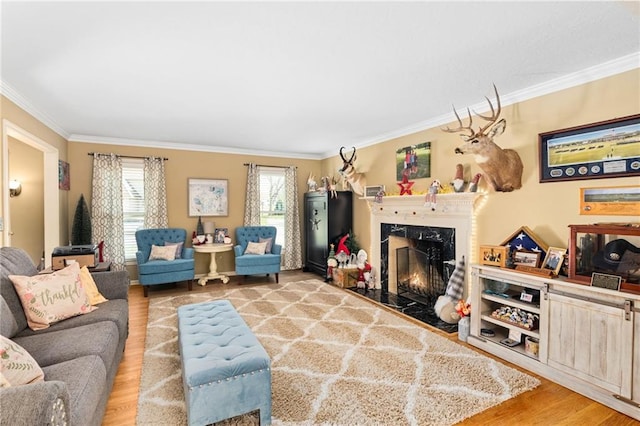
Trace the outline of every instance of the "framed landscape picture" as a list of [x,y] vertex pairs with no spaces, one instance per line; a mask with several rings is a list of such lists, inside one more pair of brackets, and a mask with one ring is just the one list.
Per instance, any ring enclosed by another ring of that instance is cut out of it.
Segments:
[[228,181],[225,179],[204,179],[188,178],[188,213],[189,217],[206,216],[228,216]]
[[640,114],[564,129],[539,134],[540,182],[548,182],[572,180],[615,177],[640,176]]

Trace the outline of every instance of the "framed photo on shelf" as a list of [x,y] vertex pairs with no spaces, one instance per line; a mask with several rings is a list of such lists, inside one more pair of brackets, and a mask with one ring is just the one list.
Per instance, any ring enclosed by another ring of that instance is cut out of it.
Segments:
[[480,264],[485,265],[504,267],[506,266],[507,247],[503,246],[480,246],[480,251],[479,256]]
[[206,216],[228,216],[228,181],[225,179],[206,179],[188,178],[188,213],[189,217]]
[[550,182],[599,178],[640,176],[640,157],[638,147],[640,143],[640,114],[554,131],[539,134],[540,183]]
[[558,275],[559,272],[563,264],[564,257],[567,251],[568,250],[560,248],[554,247],[549,247],[545,258],[542,264],[542,269],[544,269],[552,271],[554,275]]
[[217,228],[215,229],[214,238],[214,243],[224,243],[225,237],[226,237],[228,232],[228,228]]
[[541,256],[541,252],[536,252],[525,250],[518,250],[514,252],[514,264],[522,266],[529,266],[535,268],[537,268],[539,264]]

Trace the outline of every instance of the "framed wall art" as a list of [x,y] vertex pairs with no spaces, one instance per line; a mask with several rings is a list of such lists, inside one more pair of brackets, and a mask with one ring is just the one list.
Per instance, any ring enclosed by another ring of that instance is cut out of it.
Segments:
[[228,216],[228,181],[225,179],[206,179],[188,178],[188,213],[189,217],[206,216]]
[[539,134],[540,182],[551,182],[598,178],[640,176],[640,114]]
[[424,142],[424,143],[413,145],[396,150],[396,180],[402,181],[404,176],[408,179],[417,179],[431,177],[430,163],[431,151],[430,146],[430,142]]
[[640,216],[640,186],[621,186],[617,187],[606,187],[580,188],[580,215],[617,215]]
[[58,160],[58,168],[59,190],[65,190],[70,191],[70,167],[69,163],[62,160]]

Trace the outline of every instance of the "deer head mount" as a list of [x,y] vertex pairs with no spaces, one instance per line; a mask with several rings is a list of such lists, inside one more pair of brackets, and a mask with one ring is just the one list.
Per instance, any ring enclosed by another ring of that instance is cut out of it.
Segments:
[[353,152],[348,160],[343,152],[346,148],[341,146],[339,154],[343,162],[343,166],[338,171],[342,177],[344,182],[345,181],[348,183],[352,190],[354,192],[359,195],[363,195],[364,191],[363,186],[363,174],[357,173],[353,164],[356,159],[356,149],[357,148],[353,147]]
[[473,154],[476,162],[484,173],[484,177],[496,191],[509,192],[522,187],[521,181],[523,170],[523,164],[520,157],[516,151],[511,149],[502,149],[492,140],[503,133],[506,127],[505,119],[498,120],[501,112],[500,96],[494,84],[493,86],[496,97],[497,108],[495,109],[490,99],[485,96],[491,111],[491,115],[483,115],[473,112],[476,116],[488,122],[476,131],[472,129],[473,120],[470,109],[467,108],[469,120],[468,126],[464,125],[454,107],[453,111],[460,127],[453,129],[448,127],[440,130],[450,133],[464,132],[459,135],[466,143],[454,149],[456,154]]

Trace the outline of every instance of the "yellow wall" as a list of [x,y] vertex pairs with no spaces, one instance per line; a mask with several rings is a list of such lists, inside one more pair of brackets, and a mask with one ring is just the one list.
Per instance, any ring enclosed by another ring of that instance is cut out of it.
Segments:
[[[91,152],[110,153],[134,156],[161,156],[169,159],[165,164],[169,226],[187,229],[189,237],[196,228],[197,217],[188,217],[187,200],[187,178],[228,179],[229,203],[229,215],[225,217],[208,217],[202,219],[215,221],[215,227],[226,227],[235,242],[235,228],[243,224],[244,207],[247,167],[243,163],[252,162],[263,165],[282,166],[297,165],[298,175],[298,186],[300,194],[299,207],[302,215],[303,195],[307,187],[306,182],[311,170],[317,177],[320,169],[320,162],[316,160],[304,160],[233,154],[225,154],[164,149],[97,144],[92,143],[69,142],[69,160],[71,167],[71,190],[69,196],[69,211],[73,212],[82,192],[91,209],[91,200],[92,157],[87,154]],[[225,252],[216,257],[219,271],[231,271],[235,270],[232,252]],[[196,254],[196,274],[203,274],[208,271],[209,255]],[[133,279],[137,279],[137,272],[134,264],[127,267]],[[70,230],[73,217],[68,217]]]
[[[538,134],[544,132],[640,113],[640,68],[624,73],[505,107],[501,116],[507,120],[507,130],[497,140],[501,146],[517,149],[524,163],[523,188],[510,193],[497,193],[485,187],[489,193],[488,200],[478,218],[478,243],[483,244],[498,244],[524,224],[549,245],[567,247],[568,225],[601,222],[638,221],[638,218],[622,216],[582,216],[578,210],[579,187],[640,185],[640,178],[616,178],[547,183],[538,183]],[[195,229],[197,218],[188,218],[186,189],[188,178],[225,178],[229,180],[229,217],[214,218],[217,227],[227,227],[232,237],[234,228],[242,224],[246,175],[244,163],[249,161],[271,165],[297,165],[298,171],[301,210],[308,175],[312,171],[318,181],[321,175],[336,175],[341,162],[339,155],[320,161],[226,154],[68,142],[3,97],[1,115],[60,149],[60,157],[70,162],[71,178],[71,192],[61,191],[61,244],[67,244],[73,211],[81,192],[90,203],[91,151],[140,156],[153,155],[167,157],[167,190],[170,226],[186,228],[189,232]],[[406,146],[430,141],[432,151],[431,164],[432,178],[416,180],[413,193],[424,193],[434,177],[445,183],[453,179],[456,163],[464,163],[467,177],[479,171],[471,156],[454,155],[453,149],[461,143],[457,135],[444,133],[437,127],[359,149],[356,168],[365,174],[368,185],[385,184],[389,194],[398,193],[395,176],[395,151]],[[355,197],[354,210],[354,233],[363,247],[370,250],[369,231],[369,213],[367,203]],[[225,253],[220,259],[219,271],[233,270],[232,253]],[[196,274],[207,272],[207,257],[197,255]],[[491,91],[478,88],[478,100]],[[132,277],[137,276],[132,268]]]
[[[58,134],[8,99],[0,94],[0,120],[7,120],[50,145],[56,148],[60,159],[67,161],[67,140]],[[69,232],[67,223],[68,209],[68,192],[60,189],[59,198],[60,203],[59,210],[59,225],[60,245],[68,244],[68,236]],[[2,176],[3,168],[2,150],[0,150],[0,176]],[[3,209],[3,201],[4,197],[0,197],[0,216]],[[0,191],[3,195],[5,188],[2,188],[2,179],[0,179]],[[0,247],[3,243],[3,239],[1,231],[0,234]],[[4,135],[0,135],[0,140],[2,140]],[[16,218],[12,219],[15,223]]]
[[[584,224],[602,222],[639,222],[640,218],[625,216],[588,216],[579,214],[579,188],[609,186],[640,185],[640,178],[636,177],[583,180],[567,182],[539,183],[538,134],[542,133],[640,113],[640,68],[618,75],[543,96],[503,108],[502,116],[507,122],[506,132],[495,140],[501,147],[516,149],[524,164],[523,187],[511,193],[498,193],[483,186],[489,193],[488,200],[477,219],[478,230],[477,239],[479,244],[497,245],[525,224],[549,246],[568,247],[569,224]],[[454,148],[462,143],[457,135],[443,132],[437,127],[357,150],[357,171],[365,172],[368,185],[384,184],[389,194],[400,194],[395,177],[395,153],[398,148],[431,141],[431,156],[432,178],[415,180],[414,193],[425,193],[432,180],[437,178],[444,184],[454,179],[456,163],[465,164],[467,178],[480,171],[470,155],[455,155]],[[369,214],[366,201],[356,199],[354,205],[354,232],[363,248],[370,250],[369,231]],[[323,161],[322,174],[331,174],[343,163],[337,156]],[[490,95],[490,88],[478,88],[478,102],[486,94]]]

